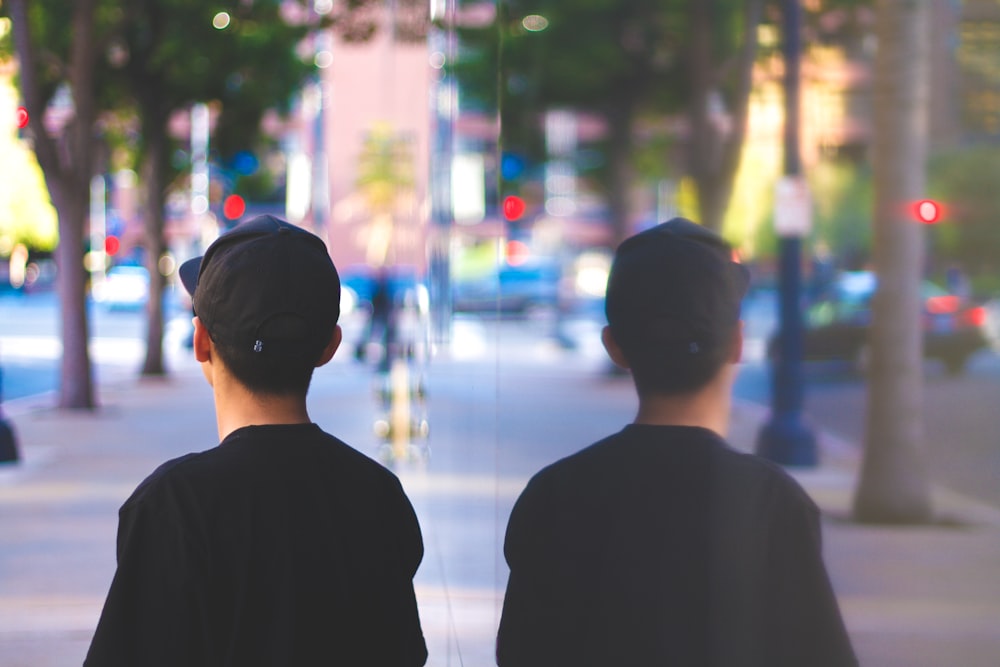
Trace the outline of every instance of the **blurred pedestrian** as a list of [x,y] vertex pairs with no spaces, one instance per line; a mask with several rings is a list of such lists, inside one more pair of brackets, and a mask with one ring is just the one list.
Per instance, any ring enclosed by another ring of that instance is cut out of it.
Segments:
[[503,547],[510,571],[498,636],[496,661],[503,667],[555,665],[594,666],[703,665],[781,667],[819,667],[857,664],[821,557],[819,509],[794,480],[779,467],[755,456],[736,452],[726,442],[732,387],[742,348],[741,302],[749,283],[745,267],[734,262],[731,248],[718,235],[688,220],[677,218],[625,240],[617,251],[608,282],[603,342],[613,361],[631,370],[639,399],[638,416],[622,430],[546,468],[533,477],[513,507]]
[[220,445],[166,462],[141,483],[121,509],[117,547],[118,565],[85,665],[152,666],[424,665],[427,655],[411,581],[424,554],[418,520],[395,475],[318,427],[306,412],[306,396],[314,369],[329,362],[341,341],[339,319],[340,279],[320,238],[271,216],[261,216],[232,229],[180,270],[195,307],[194,353],[214,394]]
[[967,275],[960,266],[952,265],[946,270],[946,284],[949,292],[964,301],[968,301],[972,296],[971,283]]
[[366,361],[368,347],[373,341],[378,343],[380,355],[377,366],[380,372],[388,372],[392,351],[396,343],[396,335],[397,315],[396,300],[389,271],[385,266],[380,266],[376,272],[373,282],[373,288],[370,302],[371,310],[363,332],[359,338],[355,351],[355,360]]

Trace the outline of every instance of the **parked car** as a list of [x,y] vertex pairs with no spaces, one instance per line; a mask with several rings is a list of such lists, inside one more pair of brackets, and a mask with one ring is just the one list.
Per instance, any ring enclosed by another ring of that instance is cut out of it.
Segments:
[[[843,360],[852,362],[860,372],[867,368],[869,353],[868,333],[872,317],[871,303],[876,287],[876,276],[867,270],[841,273],[823,295],[806,308],[803,331],[803,359],[808,361]],[[961,374],[972,354],[988,345],[985,333],[986,309],[949,292],[928,281],[924,281],[921,288],[924,306],[920,324],[923,330],[924,357],[941,361],[950,374]],[[776,335],[769,343],[769,352],[772,356],[778,352]]]
[[557,264],[553,261],[532,260],[518,265],[503,263],[490,273],[472,279],[454,280],[452,287],[453,308],[457,312],[482,313],[525,314],[537,309],[550,309],[558,306],[560,272]]
[[93,286],[93,296],[94,300],[112,310],[130,310],[142,308],[148,300],[149,292],[149,276],[147,271],[143,266],[123,265],[118,265],[109,269],[104,279]]

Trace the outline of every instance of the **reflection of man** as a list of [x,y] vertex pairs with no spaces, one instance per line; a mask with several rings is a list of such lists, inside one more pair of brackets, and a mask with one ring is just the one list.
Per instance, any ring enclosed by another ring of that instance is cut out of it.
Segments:
[[617,251],[608,282],[604,343],[614,362],[631,369],[640,402],[635,421],[619,432],[542,470],[529,483],[512,510],[504,547],[510,573],[497,642],[497,662],[503,667],[556,665],[597,666],[698,665],[784,667],[855,665],[855,661],[821,557],[818,509],[793,479],[770,462],[731,450],[725,440],[733,383],[742,348],[740,305],[748,284],[748,273],[731,259],[731,249],[715,234],[689,221],[677,218],[626,240]]
[[138,487],[121,509],[118,539],[118,566],[85,664],[89,666],[296,665],[423,665],[427,656],[411,582],[424,552],[417,518],[398,481],[387,469],[320,429],[307,415],[306,396],[314,369],[329,362],[341,341],[339,276],[322,241],[310,233],[267,215],[240,225],[214,242],[203,256],[181,266],[181,277],[194,302],[194,352],[213,391],[220,445],[164,463]]
[[371,301],[371,312],[364,331],[358,342],[355,352],[355,358],[360,361],[365,360],[367,345],[374,341],[379,341],[382,356],[379,363],[380,369],[387,370],[389,365],[390,347],[395,344],[395,297],[393,293],[388,271],[385,267],[380,267],[375,276]]

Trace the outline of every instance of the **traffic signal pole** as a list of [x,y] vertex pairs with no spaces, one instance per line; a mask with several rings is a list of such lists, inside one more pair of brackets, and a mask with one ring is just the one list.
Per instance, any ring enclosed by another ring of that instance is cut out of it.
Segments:
[[[772,371],[772,408],[770,417],[759,432],[756,447],[757,454],[783,465],[814,466],[819,462],[815,435],[801,420],[804,392],[802,367],[801,258],[803,229],[797,231],[779,230],[779,330],[777,350],[770,360]],[[798,0],[785,0],[783,8],[785,112],[784,141],[784,176],[790,181],[801,179],[802,171],[799,139],[800,117],[800,73],[801,9]]]

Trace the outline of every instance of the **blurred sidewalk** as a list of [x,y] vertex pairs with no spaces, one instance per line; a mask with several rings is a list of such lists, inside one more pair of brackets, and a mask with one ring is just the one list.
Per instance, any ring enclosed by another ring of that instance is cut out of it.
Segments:
[[[59,667],[81,664],[113,572],[118,507],[142,479],[165,459],[214,446],[216,429],[211,396],[198,368],[182,349],[170,358],[171,377],[166,380],[119,380],[100,389],[101,409],[93,414],[51,411],[37,401],[14,401],[3,406],[18,435],[23,462],[0,470],[0,657],[4,667]],[[996,667],[1000,654],[1000,510],[940,492],[935,499],[942,522],[935,526],[895,527],[856,525],[848,520],[858,461],[857,446],[820,433],[823,463],[818,469],[793,472],[823,509],[826,558],[853,640],[864,665]],[[442,356],[426,371],[431,393],[433,458],[424,466],[406,466],[398,471],[421,519],[427,552],[416,583],[431,665],[490,666],[506,573],[500,552],[508,510],[532,471],[495,443],[498,423],[509,429],[514,415],[506,414],[506,389],[498,389],[496,377],[512,378],[519,370]],[[369,369],[341,360],[315,379],[309,407],[315,421],[357,447],[371,442],[371,423],[376,411]],[[749,449],[767,410],[742,402],[733,408],[733,445]],[[557,396],[562,390],[532,362],[535,374],[524,389]],[[630,388],[614,389],[602,400],[616,402],[608,420],[616,421],[628,407]],[[580,384],[585,368],[568,371],[561,382]],[[442,404],[455,401],[451,412]]]
[[[826,432],[818,433],[822,465],[815,469],[790,471],[819,505],[824,515],[823,533],[825,558],[851,638],[862,666],[883,667],[994,667],[1000,664],[1000,509],[935,486],[933,498],[937,524],[924,526],[883,526],[852,523],[850,516],[860,457],[859,445],[841,440]],[[736,406],[731,432],[754,436],[769,412],[761,406],[746,403]],[[751,452],[753,445],[751,438],[735,439],[733,444]]]

